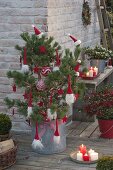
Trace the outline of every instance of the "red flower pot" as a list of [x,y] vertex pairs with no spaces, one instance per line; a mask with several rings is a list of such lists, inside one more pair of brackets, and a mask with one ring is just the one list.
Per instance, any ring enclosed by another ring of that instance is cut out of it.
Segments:
[[100,131],[101,133],[100,137],[105,138],[109,138],[109,139],[113,138],[113,120],[98,120],[99,126]]

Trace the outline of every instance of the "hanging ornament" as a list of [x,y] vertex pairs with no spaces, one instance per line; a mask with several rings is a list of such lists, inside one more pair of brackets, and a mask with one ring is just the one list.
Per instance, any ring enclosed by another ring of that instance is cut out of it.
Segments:
[[46,52],[46,49],[44,45],[40,46],[39,47],[39,52],[43,54],[47,53]]
[[24,99],[28,99],[28,94],[26,92],[23,94],[24,98]]
[[45,104],[41,101],[36,104],[40,107],[43,107],[44,105]]
[[56,129],[54,133],[54,142],[57,144],[61,143],[60,142],[60,137],[58,127],[58,119],[56,117]]
[[39,69],[39,67],[35,66],[33,69],[34,73],[38,73]]
[[66,114],[62,120],[64,122],[62,123],[66,123],[68,118]]
[[35,137],[32,143],[32,145],[33,149],[37,149],[38,148],[43,149],[44,146],[43,145],[41,142],[41,141],[38,134],[38,122],[36,122],[36,126]]
[[47,117],[49,120],[53,120],[53,115],[51,113],[51,109],[49,107],[47,110]]
[[43,79],[41,79],[36,82],[36,86],[37,90],[41,91],[45,89],[45,84]]
[[64,90],[60,88],[60,89],[57,90],[59,96],[62,96],[64,94]]
[[28,49],[24,48],[24,55],[23,62],[21,70],[23,73],[28,73],[29,71],[29,66],[27,64],[27,50]]
[[37,28],[33,25],[32,26],[34,29],[35,34],[41,37],[43,34],[43,32],[42,32]]
[[109,58],[107,66],[108,68],[112,68],[112,60],[113,59]]
[[27,118],[31,118],[30,117],[33,111],[32,110],[32,93],[30,92],[28,104],[27,114]]
[[82,21],[84,26],[90,25],[91,23],[91,10],[89,6],[89,2],[85,0],[84,1],[82,9]]
[[79,96],[79,94],[77,92],[75,95],[75,101],[78,100]]
[[75,97],[72,91],[71,84],[71,76],[69,74],[68,79],[68,87],[66,97],[66,103],[70,105],[73,103],[74,103]]
[[77,72],[78,72],[81,64],[81,60],[78,60],[76,66],[74,67],[74,71]]
[[13,88],[13,92],[16,92],[16,85],[15,84],[11,87]]
[[81,40],[77,40],[76,38],[69,34],[68,34],[70,38],[74,41],[75,46],[77,46],[81,44]]
[[56,62],[54,68],[53,66],[53,71],[58,71],[59,69],[60,64],[61,62],[60,57],[58,53],[58,49],[56,49]]
[[46,66],[42,68],[41,73],[43,76],[47,76],[50,72],[51,74],[51,68],[50,67],[46,67]]

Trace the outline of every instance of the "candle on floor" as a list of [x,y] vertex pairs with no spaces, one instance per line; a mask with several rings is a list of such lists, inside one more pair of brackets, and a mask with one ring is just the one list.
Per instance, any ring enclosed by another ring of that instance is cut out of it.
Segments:
[[89,161],[89,156],[90,155],[86,154],[84,155],[83,156],[83,160],[85,161]]
[[98,153],[96,152],[92,152],[90,155],[90,160],[93,161],[98,160]]
[[87,152],[86,147],[86,146],[82,144],[79,148],[79,151],[83,154],[85,154]]
[[77,160],[82,161],[83,161],[83,154],[79,151],[77,154]]

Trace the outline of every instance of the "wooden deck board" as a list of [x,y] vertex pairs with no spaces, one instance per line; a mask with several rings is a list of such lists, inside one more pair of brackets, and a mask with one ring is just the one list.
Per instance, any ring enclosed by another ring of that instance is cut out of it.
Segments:
[[82,144],[86,145],[89,148],[91,148],[98,152],[103,154],[104,155],[112,155],[113,145],[113,139],[109,140],[110,139],[105,139],[99,138],[99,134],[98,123],[96,122],[74,122],[69,126],[67,128],[67,147],[65,151],[61,153],[57,154],[49,155],[41,155],[34,152],[33,151],[31,147],[31,141],[32,143],[31,134],[29,133],[18,133],[12,132],[12,134],[13,138],[17,141],[18,145],[17,159],[16,164],[9,168],[9,170],[58,170],[95,170],[96,164],[89,165],[79,164],[76,163],[70,160],[69,155],[73,150],[78,150],[79,146]]

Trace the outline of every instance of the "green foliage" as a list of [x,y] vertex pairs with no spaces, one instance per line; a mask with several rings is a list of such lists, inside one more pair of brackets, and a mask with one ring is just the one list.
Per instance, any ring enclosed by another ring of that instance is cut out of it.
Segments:
[[104,48],[101,46],[96,46],[93,48],[89,48],[91,47],[85,48],[84,49],[84,53],[91,59],[101,59],[106,60],[110,58],[110,57],[113,58],[113,52],[110,50],[108,50]]
[[1,113],[0,114],[0,135],[3,135],[8,134],[12,126],[12,123],[8,115]]
[[[85,88],[83,84],[79,83],[77,83],[76,79],[76,75],[74,69],[75,65],[77,64],[77,60],[80,54],[81,50],[80,45],[79,47],[78,45],[73,54],[70,50],[71,49],[66,49],[64,53],[64,57],[61,53],[59,53],[61,61],[61,65],[57,71],[51,71],[47,76],[43,77],[41,72],[42,70],[45,66],[51,68],[51,70],[53,70],[53,66],[52,66],[56,61],[56,49],[61,50],[61,46],[56,42],[55,42],[53,37],[48,38],[44,36],[40,37],[33,34],[34,35],[30,35],[27,33],[22,33],[21,36],[24,41],[25,41],[25,45],[24,47],[16,46],[16,49],[20,51],[22,59],[24,58],[24,49],[26,46],[27,52],[27,63],[29,66],[30,70],[28,73],[24,73],[20,71],[9,71],[7,74],[8,78],[13,78],[15,83],[18,88],[22,88],[27,93],[28,97],[31,91],[32,93],[32,105],[33,111],[31,117],[33,121],[39,120],[37,121],[40,122],[45,120],[45,119],[44,115],[47,113],[47,109],[50,108],[53,115],[56,110],[59,119],[63,117],[66,113],[68,109],[66,102],[61,102],[61,99],[65,101],[65,97],[67,90],[68,78],[67,80],[68,75],[71,75],[72,81],[72,87],[73,91],[75,94],[77,93],[81,95],[83,90]],[[27,116],[27,112],[29,96],[27,99],[23,100],[17,100],[6,98],[5,101],[9,108],[13,107],[17,107],[19,113],[24,115]],[[41,79],[43,80],[45,84],[45,88],[42,90],[37,89],[36,85],[40,80]],[[58,93],[58,89],[63,89],[64,92],[61,97],[60,97]],[[36,74],[35,75],[33,71],[34,67],[38,67],[38,73]],[[49,101],[49,96],[50,98],[52,94],[52,102],[51,107]],[[39,107],[38,103],[42,102],[44,104],[40,106]],[[40,51],[40,47],[43,47],[44,51]]]
[[86,104],[85,105],[85,109],[86,113],[90,116],[96,115],[98,119],[109,120],[113,120],[113,87],[111,86],[107,86],[100,89],[96,92],[92,92],[91,94],[85,96],[84,100]]
[[99,159],[97,163],[96,170],[113,170],[113,157],[111,156],[103,156],[103,157]]

